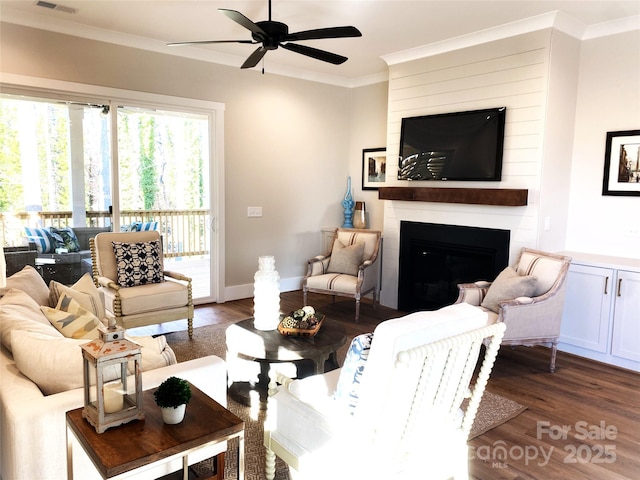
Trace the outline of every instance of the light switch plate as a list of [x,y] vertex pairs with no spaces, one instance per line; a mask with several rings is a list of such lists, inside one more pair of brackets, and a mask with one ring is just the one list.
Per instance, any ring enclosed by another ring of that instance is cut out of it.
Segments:
[[262,207],[247,207],[247,216],[250,217],[262,217]]

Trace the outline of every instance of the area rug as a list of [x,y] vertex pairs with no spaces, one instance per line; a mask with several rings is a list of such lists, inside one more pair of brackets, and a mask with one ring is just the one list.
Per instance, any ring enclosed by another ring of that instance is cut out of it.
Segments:
[[[167,341],[174,351],[179,362],[208,355],[216,355],[222,358],[226,357],[225,330],[232,322],[195,328],[192,340],[188,338],[187,332],[174,332],[166,335]],[[265,459],[263,441],[263,428],[265,412],[253,410],[236,402],[229,396],[227,408],[245,421],[245,479],[250,480],[264,480]],[[527,408],[499,395],[485,391],[470,434],[470,440],[504,423],[522,413]],[[225,460],[225,479],[236,479],[237,458],[236,453],[237,444],[233,439],[230,443]],[[275,480],[289,480],[288,467],[277,457]],[[194,478],[205,477],[210,473],[211,463],[205,461],[193,468]],[[342,363],[349,345],[345,345],[337,352],[338,360]]]

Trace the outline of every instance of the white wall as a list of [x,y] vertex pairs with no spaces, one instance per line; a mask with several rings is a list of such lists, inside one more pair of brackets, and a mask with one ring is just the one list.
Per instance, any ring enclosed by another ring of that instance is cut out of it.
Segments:
[[374,230],[382,230],[384,221],[384,202],[379,200],[377,190],[362,190],[362,149],[384,148],[386,144],[387,120],[387,103],[388,83],[384,82],[352,90],[352,120],[350,144],[349,169],[353,184],[353,191],[354,201],[364,201],[367,213],[367,227]]
[[640,237],[630,235],[629,230],[640,230],[640,197],[602,196],[602,185],[606,132],[613,131],[640,129],[640,31],[636,31],[583,41],[580,62],[578,93],[575,126],[575,146],[573,151],[567,249],[607,255],[640,258]]
[[[390,66],[389,109],[387,146],[389,153],[387,175],[394,179],[397,174],[399,144],[401,121],[404,117],[507,106],[502,178],[501,182],[411,182],[412,187],[521,188],[529,190],[528,206],[513,207],[394,201],[385,202],[383,276],[382,303],[395,308],[397,296],[400,221],[404,220],[503,229],[511,231],[510,256],[513,260],[523,246],[559,250],[564,248],[572,134],[560,135],[555,128],[562,121],[572,124],[575,107],[575,92],[577,77],[578,42],[547,29]],[[551,228],[545,231],[543,218],[549,216],[557,220]],[[394,180],[391,184],[407,186],[409,182]],[[549,189],[543,183],[543,177],[552,179]],[[562,103],[554,100],[564,98]]]

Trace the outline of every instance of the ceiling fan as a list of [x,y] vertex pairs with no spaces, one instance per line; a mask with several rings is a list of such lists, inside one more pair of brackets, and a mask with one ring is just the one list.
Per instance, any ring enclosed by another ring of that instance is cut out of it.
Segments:
[[257,65],[268,50],[274,50],[279,47],[326,62],[337,65],[344,63],[348,58],[337,54],[311,47],[290,42],[295,41],[352,37],[359,37],[363,34],[354,26],[344,26],[314,29],[289,34],[289,26],[283,23],[271,20],[271,0],[268,0],[269,20],[254,22],[249,19],[238,11],[227,9],[218,9],[221,13],[250,31],[253,40],[216,40],[173,42],[166,45],[171,46],[224,43],[261,44],[246,60],[240,68],[251,68]]

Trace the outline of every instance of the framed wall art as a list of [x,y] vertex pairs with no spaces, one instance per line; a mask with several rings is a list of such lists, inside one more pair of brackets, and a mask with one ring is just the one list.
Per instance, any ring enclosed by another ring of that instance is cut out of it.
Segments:
[[375,148],[371,149],[363,149],[362,162],[362,190],[375,190],[386,185],[386,167],[387,155],[386,148]]
[[603,195],[621,196],[640,196],[640,130],[628,130],[624,131],[607,132],[603,181]]

